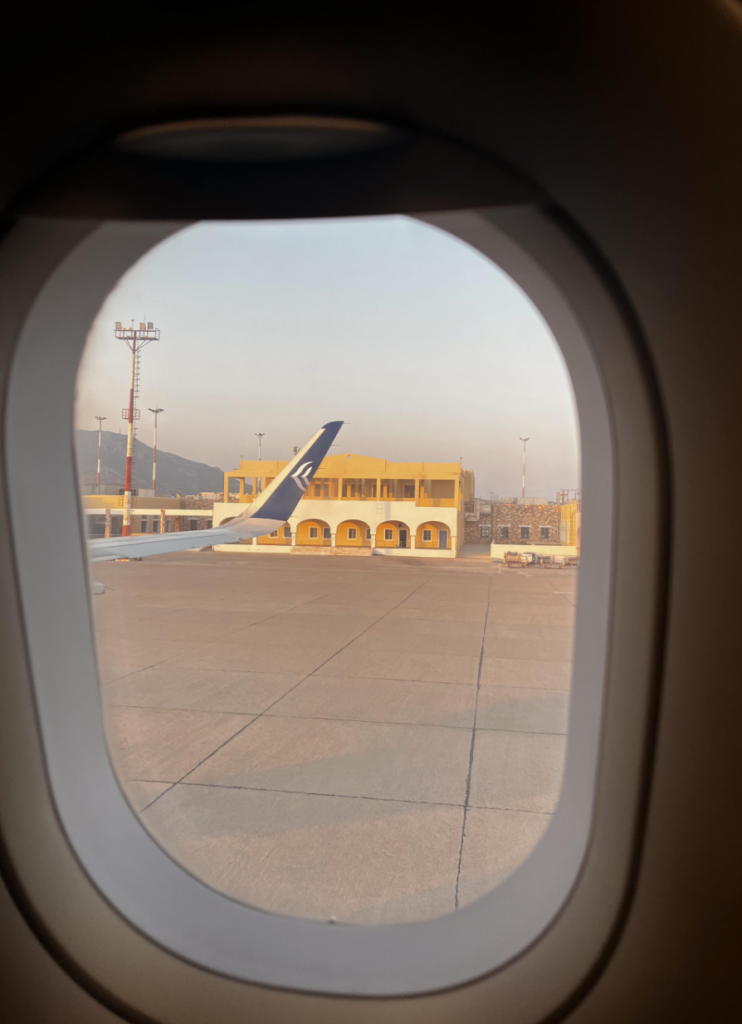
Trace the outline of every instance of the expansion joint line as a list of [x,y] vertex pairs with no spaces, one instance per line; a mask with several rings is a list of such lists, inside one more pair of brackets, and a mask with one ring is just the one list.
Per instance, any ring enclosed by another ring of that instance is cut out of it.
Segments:
[[463,811],[461,835],[455,887],[455,910],[459,909],[459,898],[460,878],[464,844],[469,806],[477,724],[478,705],[481,686],[481,679],[484,653],[491,598],[491,577],[488,588],[487,602],[478,667],[473,721],[472,728],[468,770]]
[[[139,811],[140,815],[178,785],[182,783],[194,772],[213,756],[252,726],[257,721],[262,718],[278,703],[291,693],[306,680],[353,643],[381,621],[389,614],[404,603],[423,586],[430,581],[430,577],[424,580],[409,594],[382,615],[364,630],[314,668],[262,711],[220,744],[177,780],[156,796],[144,807]],[[331,593],[336,593],[355,584],[347,583]],[[311,600],[303,604],[312,604]]]

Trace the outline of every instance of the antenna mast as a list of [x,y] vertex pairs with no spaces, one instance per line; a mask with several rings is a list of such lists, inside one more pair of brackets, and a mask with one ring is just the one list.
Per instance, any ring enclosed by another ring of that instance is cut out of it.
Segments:
[[154,432],[153,455],[152,486],[153,496],[156,496],[156,468],[157,446],[157,430],[158,414],[164,412],[164,408],[157,407],[155,408],[149,408],[148,411],[154,413]]
[[95,417],[99,424],[98,431],[97,471],[97,482],[98,494],[100,494],[101,461],[101,446],[102,422],[108,418],[100,415]]

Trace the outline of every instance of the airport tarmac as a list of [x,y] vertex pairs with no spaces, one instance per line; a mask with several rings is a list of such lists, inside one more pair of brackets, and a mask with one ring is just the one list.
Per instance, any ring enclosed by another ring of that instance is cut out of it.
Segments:
[[93,601],[108,742],[122,787],[147,828],[173,857],[211,886],[261,908],[305,917],[362,923],[420,920],[453,911],[488,891],[525,859],[547,827],[558,796],[564,757],[577,581],[576,570],[506,569],[483,560],[276,557],[204,551],[179,553],[132,562],[95,562],[93,576],[111,589]]

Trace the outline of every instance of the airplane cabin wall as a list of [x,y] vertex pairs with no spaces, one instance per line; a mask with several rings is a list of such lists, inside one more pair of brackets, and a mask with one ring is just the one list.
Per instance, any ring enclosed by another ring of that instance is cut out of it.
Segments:
[[[591,247],[635,323],[658,381],[658,400],[668,428],[671,465],[671,573],[662,691],[657,711],[657,736],[635,887],[621,932],[596,973],[565,1011],[573,1024],[639,1024],[664,1020],[730,1021],[742,1015],[738,982],[742,905],[739,878],[742,832],[738,826],[741,712],[738,573],[734,551],[698,540],[700,523],[723,507],[731,519],[742,505],[739,465],[739,392],[742,328],[740,281],[742,141],[742,18],[729,3],[632,2],[614,5],[534,3],[519,11],[481,13],[475,6],[448,17],[369,14],[362,29],[320,14],[313,25],[250,11],[253,28],[215,24],[200,10],[197,26],[184,11],[169,15],[178,23],[137,27],[135,7],[126,10],[120,40],[129,60],[117,60],[117,36],[70,10],[35,27],[21,13],[1,46],[28,54],[13,83],[6,151],[0,171],[0,199],[8,201],[67,156],[131,124],[200,113],[282,109],[336,110],[421,124],[509,162],[552,198],[564,214],[564,226]],[[4,997],[18,1021],[109,1023],[117,1018],[64,973],[14,910],[0,915],[7,966]],[[311,997],[306,997],[307,1019],[315,1019]],[[438,1021],[448,1020],[441,996]]]

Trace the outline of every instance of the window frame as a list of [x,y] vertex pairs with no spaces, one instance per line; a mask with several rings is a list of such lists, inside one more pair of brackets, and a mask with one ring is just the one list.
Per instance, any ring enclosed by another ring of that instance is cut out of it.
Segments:
[[[125,801],[108,763],[99,708],[88,582],[74,463],[70,438],[30,429],[30,412],[70,422],[77,361],[89,325],[115,282],[141,255],[185,225],[145,223],[89,224],[21,222],[9,231],[0,252],[9,309],[0,329],[15,354],[6,400],[5,477],[17,576],[1,585],[17,589],[22,617],[18,662],[9,690],[39,723],[38,743],[13,743],[14,714],[0,716],[2,736],[29,772],[14,772],[54,810],[40,816],[22,828],[7,828],[13,869],[34,911],[98,983],[114,989],[133,964],[176,962],[218,992],[234,981],[343,996],[404,996],[463,985],[497,996],[500,1014],[515,1013],[522,1000],[524,970],[545,966],[553,980],[547,1008],[532,1007],[534,1020],[579,983],[616,930],[627,895],[649,752],[652,689],[657,683],[659,630],[664,598],[666,467],[660,412],[636,336],[588,258],[545,212],[529,207],[419,217],[488,255],[529,294],[555,333],[570,368],[581,418],[586,496],[583,505],[581,600],[578,606],[574,685],[565,784],[552,824],[528,860],[492,892],[458,913],[427,922],[353,929],[264,914],[217,894],[176,866],[148,835]],[[23,501],[29,465],[58,494],[58,515],[53,538]],[[598,659],[605,689],[584,686]],[[19,811],[2,795],[0,813],[6,826]],[[131,956],[101,956],[112,944],[123,942]],[[644,502],[635,510],[629,497],[641,484]],[[21,278],[32,286],[12,287]]]

